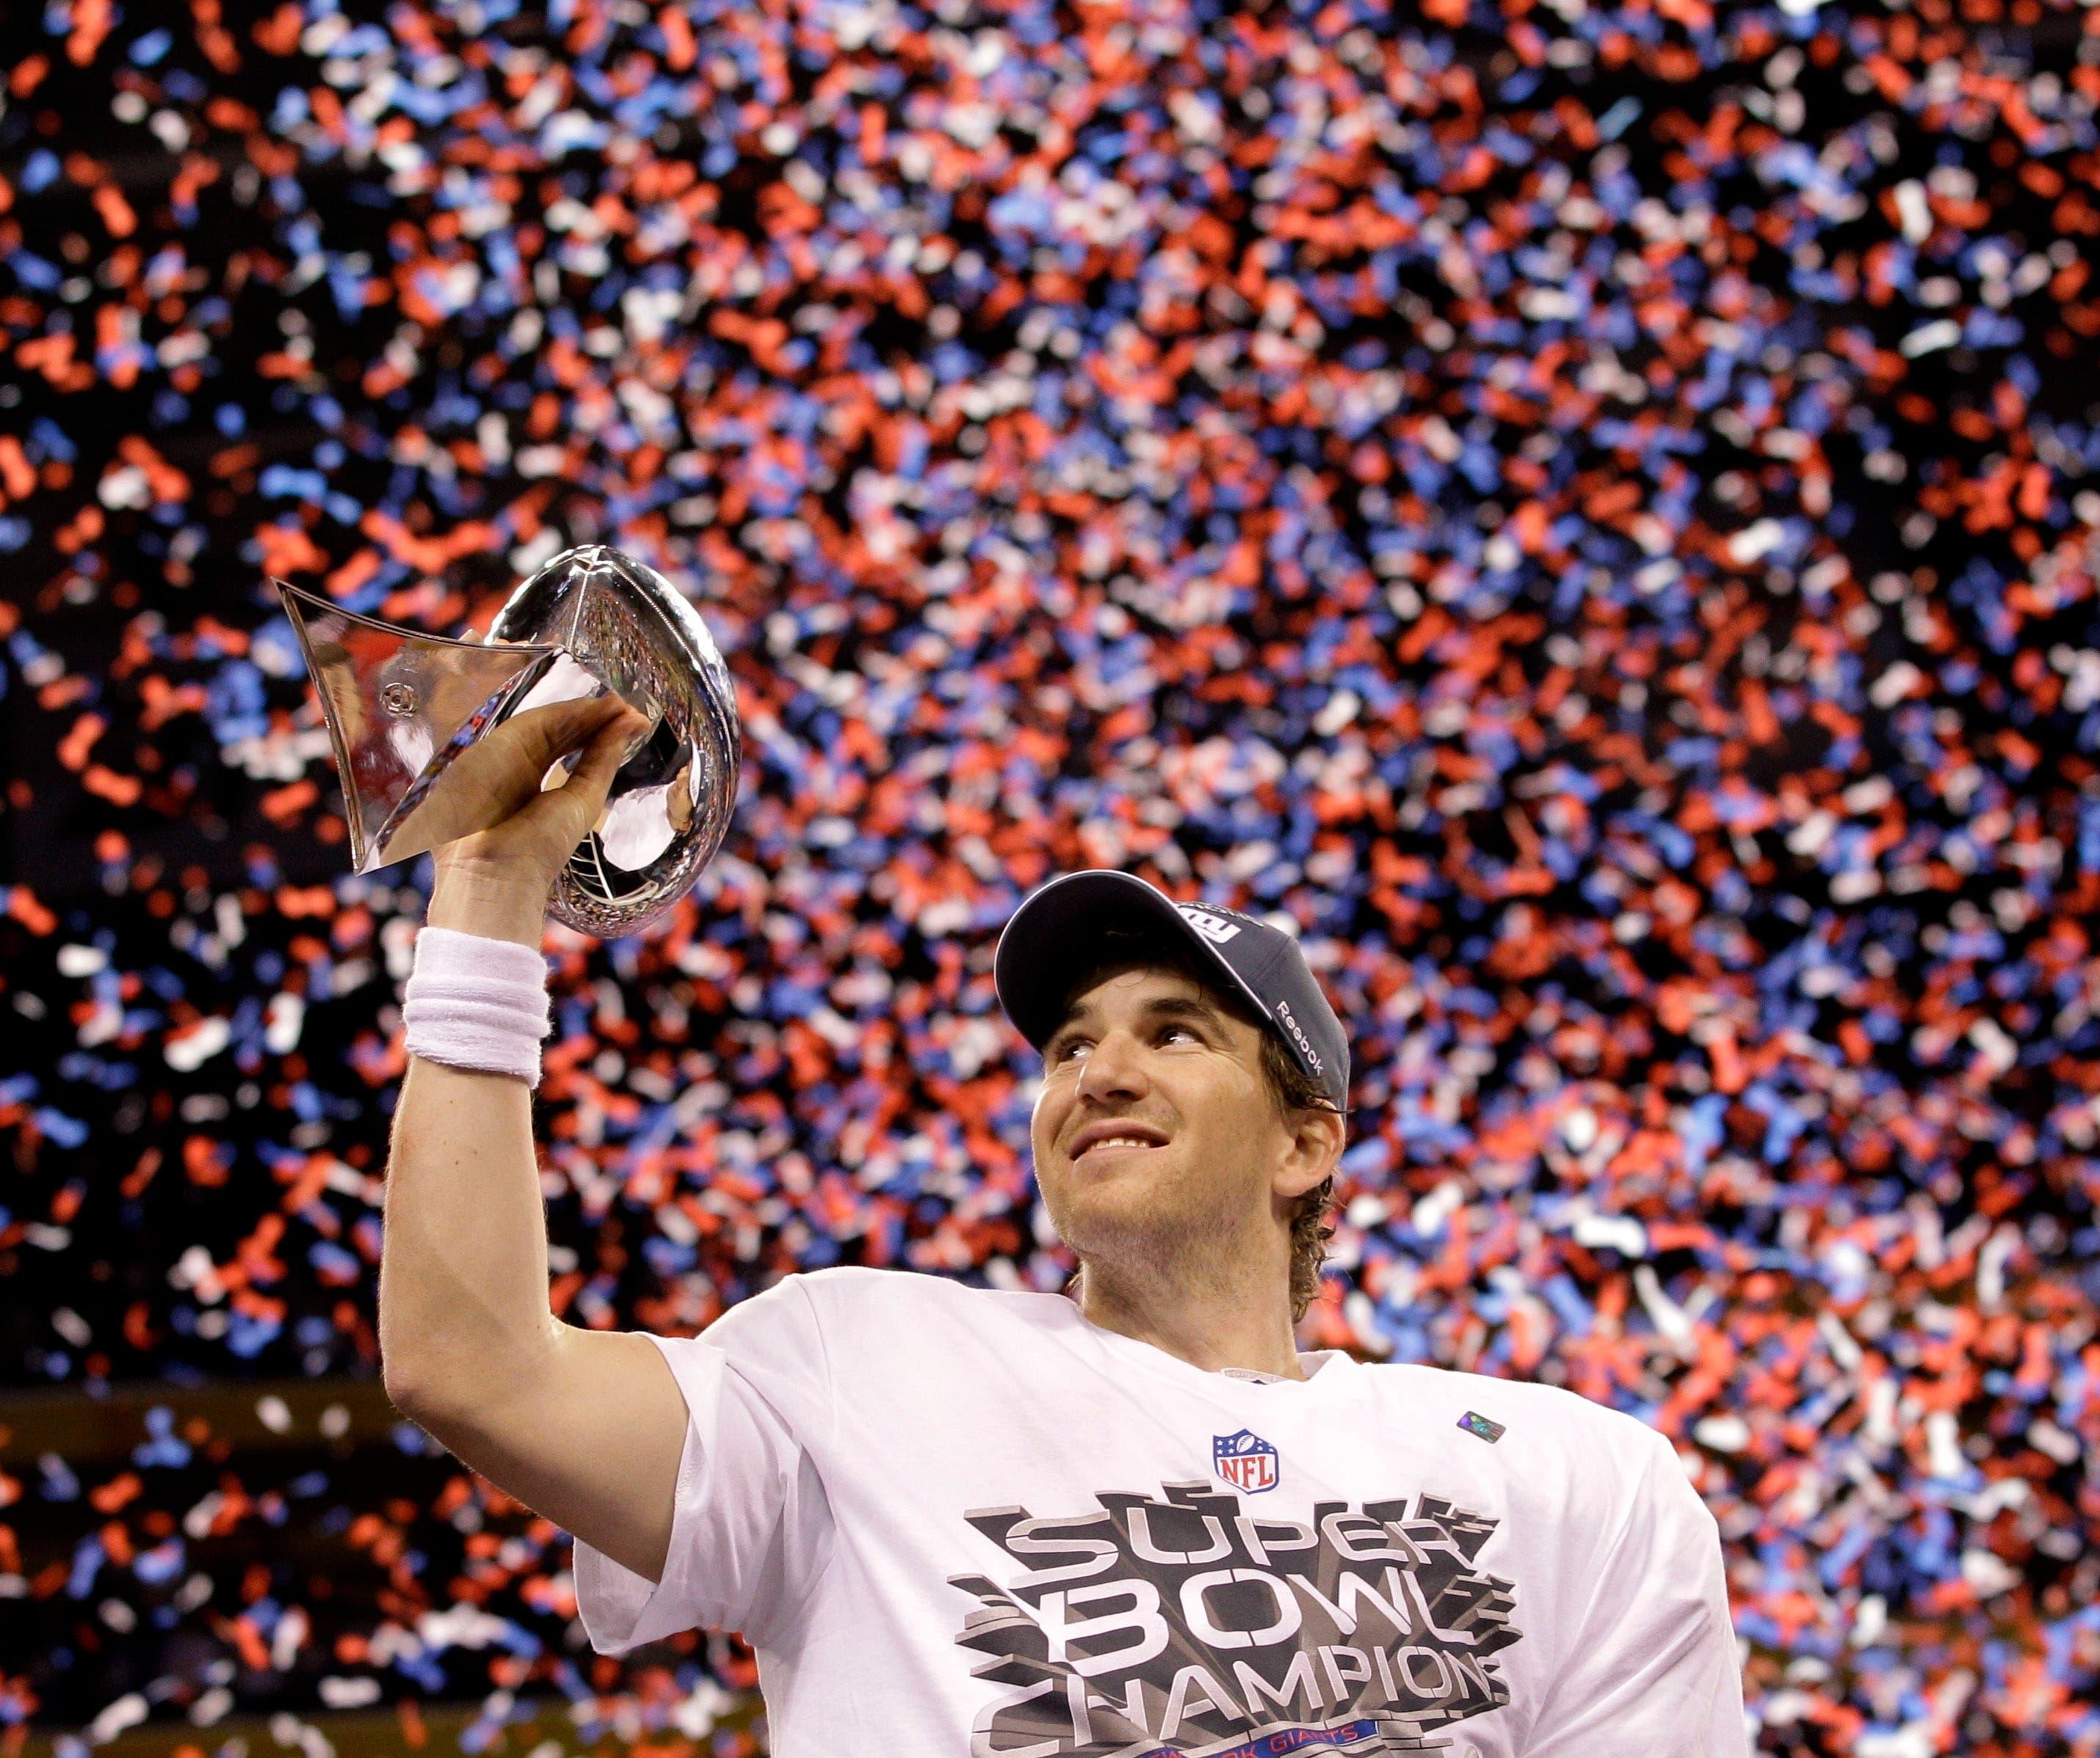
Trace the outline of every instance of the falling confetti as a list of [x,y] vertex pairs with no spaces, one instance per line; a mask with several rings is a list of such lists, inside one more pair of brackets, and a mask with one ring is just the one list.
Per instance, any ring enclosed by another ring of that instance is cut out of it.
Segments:
[[[513,580],[570,542],[616,541],[687,585],[731,660],[747,737],[742,804],[726,850],[662,932],[602,945],[554,930],[556,1028],[539,1098],[556,1310],[576,1324],[690,1332],[784,1272],[845,1261],[1056,1288],[1070,1266],[1035,1204],[1025,1153],[1032,1059],[997,1011],[990,953],[1019,898],[1055,871],[1109,864],[1289,924],[1352,1029],[1357,1085],[1330,1275],[1308,1344],[1561,1383],[1665,1431],[1721,1525],[1761,1751],[2100,1753],[2096,1145],[2100,1145],[2100,440],[2089,364],[2100,329],[2100,11],[2036,1],[1287,3],[556,4],[135,7],[50,0],[0,77],[0,542],[8,751],[0,1000],[18,1022],[0,1076],[7,1371],[15,1388],[375,1376],[378,1219],[404,977],[428,863],[351,877],[326,742],[267,575],[437,629],[485,623]],[[267,1455],[168,1406],[130,1456],[0,1465],[1,1724],[64,1730],[68,1756],[143,1722],[383,1709],[419,1744],[426,1703],[476,1702],[463,1751],[557,1698],[579,1732],[750,1754],[751,1654],[730,1635],[682,1637],[640,1665],[580,1650],[566,1539],[399,1425],[359,1456],[278,1396]],[[289,1534],[340,1557],[324,1578],[292,1566]]]

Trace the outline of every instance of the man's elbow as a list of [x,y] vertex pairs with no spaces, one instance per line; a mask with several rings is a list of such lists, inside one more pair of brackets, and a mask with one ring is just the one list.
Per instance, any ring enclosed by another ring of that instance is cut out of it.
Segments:
[[471,1374],[426,1370],[419,1363],[382,1367],[382,1386],[390,1401],[401,1415],[448,1448],[463,1426],[470,1427],[484,1420],[490,1412],[491,1399],[474,1395],[476,1385],[487,1384]]
[[388,1398],[402,1419],[421,1431],[438,1447],[457,1457],[461,1457],[461,1447],[472,1448],[477,1432],[473,1412],[462,1408],[456,1399],[445,1398],[429,1389],[430,1382],[409,1379],[406,1375],[382,1376],[382,1385]]
[[485,1337],[470,1345],[452,1336],[439,1338],[414,1349],[388,1347],[382,1324],[381,1345],[382,1386],[395,1408],[427,1427],[423,1418],[458,1411],[482,1411],[519,1388],[540,1383],[563,1332],[571,1329],[548,1310],[520,1327],[518,1333],[498,1339]]
[[417,1371],[413,1363],[403,1361],[397,1354],[390,1353],[382,1356],[382,1385],[387,1399],[403,1416],[422,1426],[424,1417],[430,1412],[431,1402],[427,1376]]

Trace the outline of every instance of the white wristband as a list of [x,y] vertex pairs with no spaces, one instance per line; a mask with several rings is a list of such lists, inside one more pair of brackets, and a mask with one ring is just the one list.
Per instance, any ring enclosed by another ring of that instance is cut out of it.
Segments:
[[545,959],[537,950],[518,943],[426,925],[417,934],[412,970],[404,990],[403,1012],[408,1053],[455,1067],[514,1076],[536,1089],[540,1077],[540,1043],[551,1027]]

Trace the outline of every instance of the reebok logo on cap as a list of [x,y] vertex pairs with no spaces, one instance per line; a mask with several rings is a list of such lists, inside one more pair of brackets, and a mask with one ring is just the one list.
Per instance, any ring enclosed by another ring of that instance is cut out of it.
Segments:
[[1279,1000],[1276,1005],[1275,1013],[1317,1076],[1324,1073],[1324,1062],[1319,1053],[1312,1045],[1291,1011],[1288,1001]]

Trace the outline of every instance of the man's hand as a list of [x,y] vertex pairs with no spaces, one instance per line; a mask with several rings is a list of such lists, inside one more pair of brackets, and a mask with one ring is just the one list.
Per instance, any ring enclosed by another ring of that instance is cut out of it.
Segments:
[[[612,781],[633,740],[648,727],[647,719],[615,694],[548,705],[515,716],[492,729],[457,758],[444,783],[457,793],[448,807],[486,828],[442,845],[435,852],[437,880],[428,915],[429,924],[540,947],[554,886],[573,849],[599,822]],[[563,785],[542,788],[543,779],[558,761],[580,746],[583,753]]]

